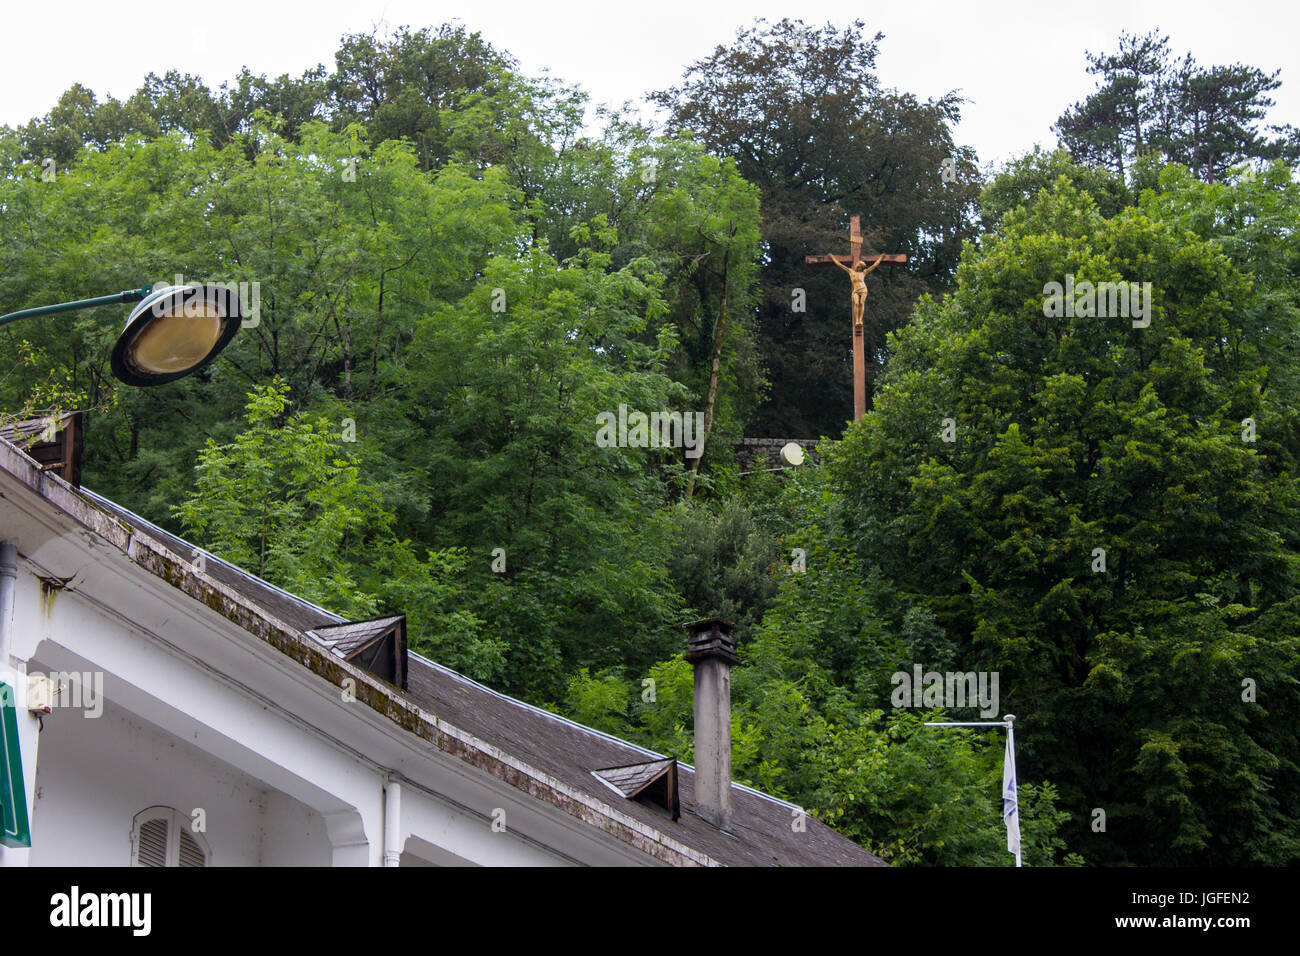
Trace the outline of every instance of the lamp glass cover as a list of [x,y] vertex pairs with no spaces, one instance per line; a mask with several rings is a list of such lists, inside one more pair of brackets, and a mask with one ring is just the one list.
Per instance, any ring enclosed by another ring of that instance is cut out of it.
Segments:
[[165,374],[183,371],[196,365],[210,353],[222,334],[222,314],[211,302],[193,303],[187,308],[179,303],[170,311],[149,321],[132,342],[128,350],[128,358],[131,365],[144,373]]

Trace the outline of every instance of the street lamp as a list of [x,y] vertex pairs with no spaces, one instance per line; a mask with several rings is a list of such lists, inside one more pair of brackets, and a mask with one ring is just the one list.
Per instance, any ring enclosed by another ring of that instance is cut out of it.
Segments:
[[205,366],[222,351],[238,331],[246,310],[234,287],[226,284],[210,283],[139,288],[99,297],[17,311],[0,316],[0,325],[26,318],[116,304],[136,303],[111,353],[112,372],[120,381],[133,386],[153,386],[179,379]]

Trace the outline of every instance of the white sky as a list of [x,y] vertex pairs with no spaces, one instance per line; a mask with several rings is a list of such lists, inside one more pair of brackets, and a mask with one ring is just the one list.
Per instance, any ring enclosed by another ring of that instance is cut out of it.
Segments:
[[1142,32],[1157,28],[1170,35],[1174,56],[1190,51],[1203,65],[1241,62],[1283,75],[1270,122],[1300,125],[1300,4],[1292,0],[1228,3],[1205,0],[1091,0],[1064,4],[1050,0],[976,0],[861,4],[815,0],[636,0],[632,2],[479,0],[450,3],[436,0],[307,0],[289,5],[268,0],[224,0],[199,6],[170,0],[31,2],[10,1],[0,13],[4,39],[0,68],[0,124],[14,125],[46,112],[69,85],[80,81],[101,96],[129,97],[146,73],[175,69],[200,75],[214,89],[246,65],[255,73],[296,75],[319,62],[331,67],[340,36],[374,27],[421,27],[457,19],[518,59],[526,74],[549,73],[584,88],[595,102],[622,103],[678,82],[684,67],[734,38],[737,29],[759,15],[775,21],[786,15],[815,25],[865,18],[868,31],[885,33],[877,66],[882,83],[929,98],[957,88],[969,98],[956,139],[976,149],[981,163],[1005,160],[1038,144],[1054,145],[1051,124],[1064,108],[1093,90],[1083,51],[1113,50],[1119,31]]

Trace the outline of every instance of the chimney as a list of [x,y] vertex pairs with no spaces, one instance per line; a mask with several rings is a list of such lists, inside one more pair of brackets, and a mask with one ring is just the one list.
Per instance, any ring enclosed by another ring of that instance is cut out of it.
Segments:
[[712,618],[688,624],[688,649],[685,657],[694,667],[695,804],[698,815],[720,829],[728,830],[731,822],[731,750],[730,667],[738,663],[733,636],[734,625],[722,619]]

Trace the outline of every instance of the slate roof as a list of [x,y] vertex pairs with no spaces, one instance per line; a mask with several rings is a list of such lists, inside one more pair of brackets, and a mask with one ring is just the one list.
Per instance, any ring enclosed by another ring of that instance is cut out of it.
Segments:
[[42,416],[36,418],[13,420],[6,423],[0,423],[0,437],[22,447],[30,440],[44,436],[50,436],[62,426],[58,416]]
[[[688,764],[677,764],[681,817],[674,821],[635,799],[620,800],[592,771],[662,760],[664,756],[495,691],[411,651],[408,655],[408,691],[387,685],[394,696],[403,698],[596,802],[601,802],[723,865],[751,866],[887,866],[882,861],[790,803],[734,783],[732,832],[723,832],[694,813],[694,771]],[[204,553],[205,574],[285,624],[304,632],[321,631],[327,634],[350,622],[209,554],[84,487],[73,492],[189,561]],[[376,622],[363,622],[362,629],[343,627],[340,632],[371,629]],[[328,648],[328,642],[309,634],[312,639]],[[802,818],[803,830],[794,826]]]
[[318,626],[307,633],[330,648],[337,656],[346,659],[378,637],[388,631],[402,620],[402,615],[393,615],[370,620]]
[[634,797],[670,767],[674,758],[665,758],[624,766],[598,769],[591,771],[619,791],[624,797]]

